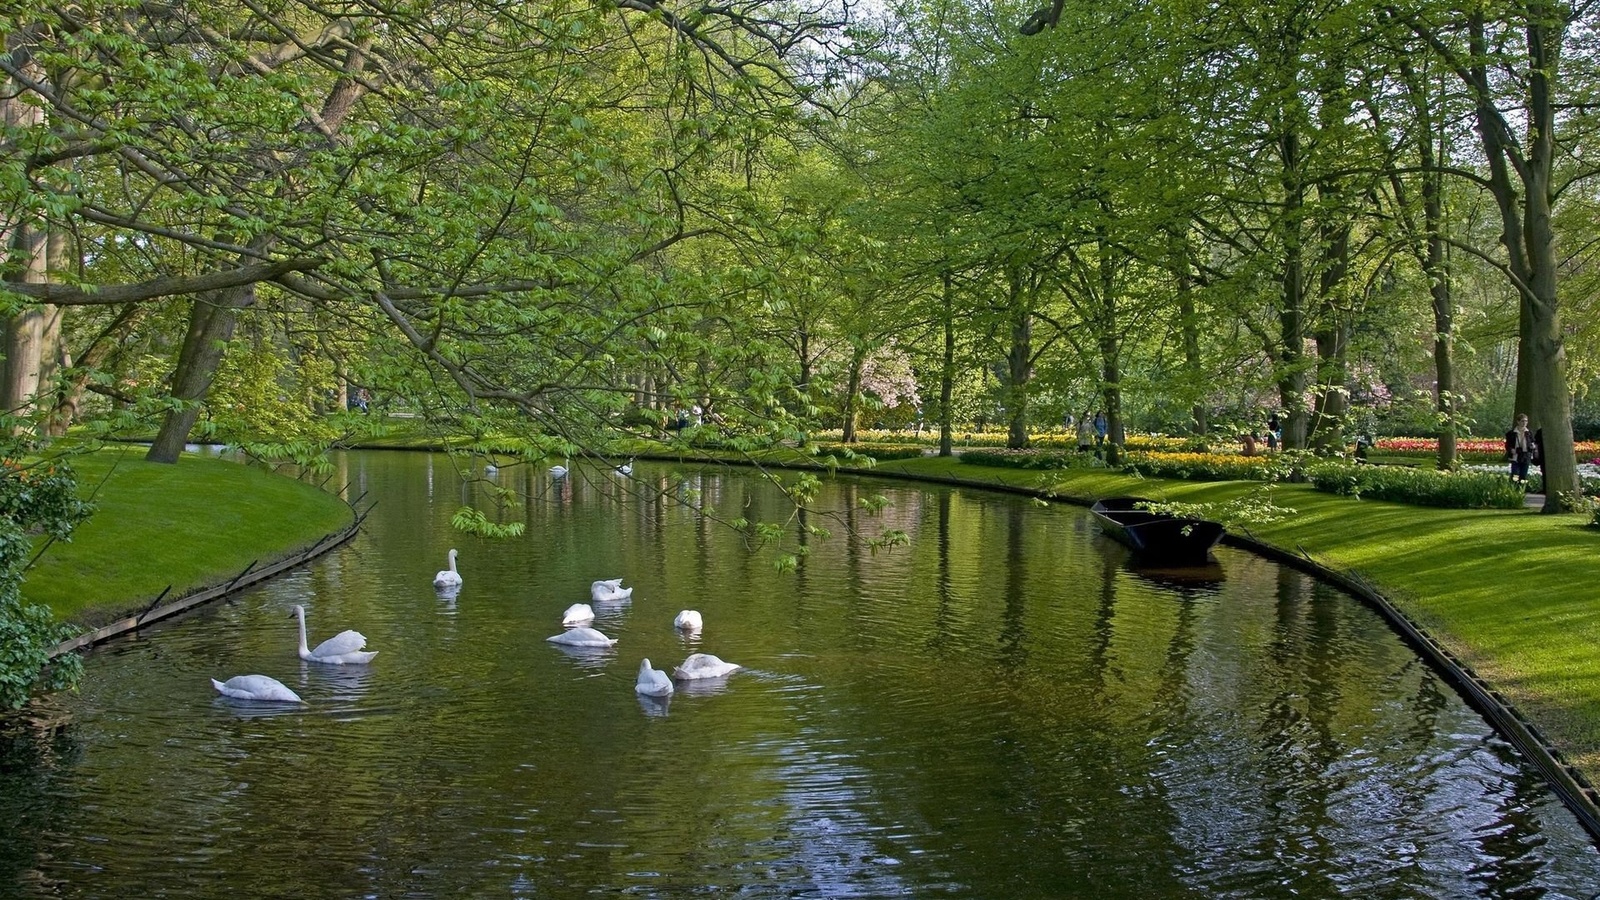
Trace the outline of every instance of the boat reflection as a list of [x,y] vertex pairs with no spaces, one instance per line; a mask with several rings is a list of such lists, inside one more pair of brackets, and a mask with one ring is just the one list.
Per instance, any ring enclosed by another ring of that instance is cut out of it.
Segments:
[[1221,563],[1213,559],[1201,565],[1185,566],[1163,566],[1144,564],[1137,555],[1131,555],[1124,561],[1124,568],[1135,577],[1167,590],[1177,590],[1185,599],[1220,595],[1226,575]]

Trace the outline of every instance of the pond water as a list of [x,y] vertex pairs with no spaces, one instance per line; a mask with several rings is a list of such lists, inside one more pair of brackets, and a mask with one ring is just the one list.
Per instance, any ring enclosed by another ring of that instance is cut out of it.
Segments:
[[[751,473],[638,463],[632,479],[587,469],[558,481],[539,468],[505,467],[494,479],[526,503],[502,514],[528,523],[525,538],[492,542],[451,532],[450,515],[479,493],[440,454],[364,452],[341,456],[336,481],[379,501],[359,538],[304,569],[92,653],[82,694],[64,700],[73,723],[53,739],[13,741],[0,750],[0,895],[30,897],[692,897],[1591,897],[1600,886],[1600,854],[1535,773],[1358,601],[1276,564],[1222,548],[1210,580],[1183,582],[1139,570],[1076,509],[980,491],[849,479],[828,482],[809,523],[830,530],[787,575],[734,531],[673,501],[697,498],[723,518],[781,519],[783,495]],[[612,651],[577,654],[545,642],[593,580],[621,576],[635,589],[629,602],[597,606],[596,627],[619,641]],[[667,670],[699,650],[748,669],[659,703],[633,692],[641,658]],[[322,668],[296,658],[293,604],[306,605],[312,643],[354,627],[381,653],[369,667]],[[221,700],[207,680],[245,673],[274,675],[308,702],[279,708]],[[465,584],[454,600],[436,597],[430,581],[455,546]],[[906,530],[912,544],[874,554],[864,538],[886,527]],[[680,608],[703,612],[704,631],[685,637],[671,626]],[[859,501],[877,493],[890,504],[874,515]]]

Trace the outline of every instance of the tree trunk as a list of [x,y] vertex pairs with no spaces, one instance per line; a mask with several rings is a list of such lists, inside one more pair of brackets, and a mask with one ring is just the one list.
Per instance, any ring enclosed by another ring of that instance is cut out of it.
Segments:
[[[1121,464],[1126,437],[1121,411],[1119,302],[1116,274],[1118,260],[1114,258],[1111,243],[1105,233],[1105,228],[1101,225],[1097,245],[1097,260],[1100,298],[1098,313],[1097,338],[1101,359],[1102,383],[1102,397],[1108,432],[1104,450],[1106,462],[1112,465]],[[1111,211],[1102,204],[1103,210],[1109,220]]]
[[863,344],[853,348],[849,370],[843,410],[842,441],[847,444],[857,442],[857,419],[859,411],[858,399],[861,388],[863,370],[867,353],[866,346]]
[[1457,459],[1456,402],[1453,374],[1453,305],[1450,274],[1447,261],[1440,177],[1436,171],[1430,171],[1431,153],[1424,161],[1423,198],[1427,248],[1424,270],[1429,280],[1435,328],[1434,361],[1436,375],[1435,402],[1439,420],[1437,466],[1443,470],[1455,469]]
[[1011,337],[1007,360],[1005,393],[1008,428],[1007,448],[1012,449],[1024,449],[1030,444],[1027,425],[1028,391],[1032,358],[1032,314],[1026,299],[1027,292],[1020,271],[1013,267],[1009,274],[1010,307],[1012,311]]
[[1320,278],[1321,326],[1316,330],[1317,382],[1311,444],[1316,450],[1343,449],[1343,426],[1348,407],[1347,379],[1348,375],[1347,353],[1350,335],[1348,304],[1341,296],[1347,287],[1350,227],[1346,222],[1329,228],[1325,246],[1327,255]]
[[1278,223],[1284,256],[1279,313],[1279,369],[1277,377],[1282,417],[1282,448],[1287,449],[1304,449],[1307,445],[1308,411],[1305,404],[1307,381],[1304,345],[1306,334],[1304,265],[1304,251],[1301,232],[1304,212],[1305,189],[1298,170],[1300,164],[1298,135],[1291,129],[1280,135],[1279,143],[1283,166],[1282,179],[1285,207]]
[[[23,417],[31,415],[36,409],[44,356],[46,307],[32,306],[10,318],[5,325],[5,358],[3,379],[0,383],[0,408],[7,414]],[[46,231],[26,222],[13,230],[13,259],[19,259],[23,269],[14,276],[16,280],[26,283],[43,283],[46,279],[48,236]]]
[[1189,264],[1187,243],[1184,243],[1177,275],[1177,293],[1184,358],[1184,368],[1189,380],[1189,390],[1196,392],[1191,409],[1191,431],[1195,436],[1204,437],[1208,430],[1208,416],[1202,393],[1205,382],[1200,346],[1198,319],[1193,297],[1193,279]]
[[955,365],[955,332],[952,275],[947,271],[942,275],[944,348],[941,364],[941,374],[939,412],[940,438],[938,456],[950,458],[953,454],[953,417],[952,406]]
[[146,457],[147,462],[175,463],[183,449],[200,411],[201,404],[215,376],[237,322],[238,311],[252,304],[254,299],[254,286],[246,285],[200,296],[193,302],[189,327],[171,384],[170,397],[183,403],[180,408],[168,412],[159,432]]
[[1476,121],[1489,169],[1489,183],[1500,213],[1508,268],[1520,293],[1519,347],[1517,412],[1527,411],[1532,425],[1543,432],[1544,513],[1569,512],[1577,499],[1578,484],[1558,292],[1558,260],[1553,222],[1556,98],[1552,79],[1556,76],[1566,27],[1559,12],[1543,2],[1528,3],[1525,26],[1528,78],[1520,112],[1526,120],[1525,156],[1500,111],[1487,71],[1488,43],[1481,7],[1468,15],[1472,67],[1464,74],[1474,95]]

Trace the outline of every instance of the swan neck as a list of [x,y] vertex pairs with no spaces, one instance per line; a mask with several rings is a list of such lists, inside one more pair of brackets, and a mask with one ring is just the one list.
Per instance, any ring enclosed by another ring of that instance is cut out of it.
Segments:
[[307,638],[304,609],[300,607],[296,607],[296,615],[298,622],[298,655],[303,659],[309,659],[311,656],[307,643]]

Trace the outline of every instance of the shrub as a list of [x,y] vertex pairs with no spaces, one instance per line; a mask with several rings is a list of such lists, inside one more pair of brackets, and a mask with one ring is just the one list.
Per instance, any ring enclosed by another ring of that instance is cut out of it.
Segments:
[[843,464],[851,464],[856,459],[864,457],[879,461],[897,460],[919,458],[923,455],[923,448],[919,446],[872,445],[860,444],[853,445],[828,443],[815,445],[815,453],[819,456],[833,455]]
[[1088,453],[1038,450],[983,450],[971,449],[962,453],[958,458],[961,463],[1009,468],[1043,470],[1104,465],[1099,459]]
[[1360,465],[1344,463],[1325,463],[1309,467],[1307,474],[1316,489],[1331,493],[1436,507],[1472,509],[1519,509],[1524,503],[1524,489],[1503,474],[1477,471],[1445,472],[1431,469]]
[[93,508],[78,498],[74,478],[67,467],[41,464],[26,466],[8,458],[0,463],[0,709],[19,709],[35,692],[64,689],[75,684],[81,673],[81,658],[70,654],[51,662],[48,651],[57,643],[72,637],[72,628],[56,622],[47,606],[23,604],[20,589],[33,548],[31,535],[43,533],[64,541]]

